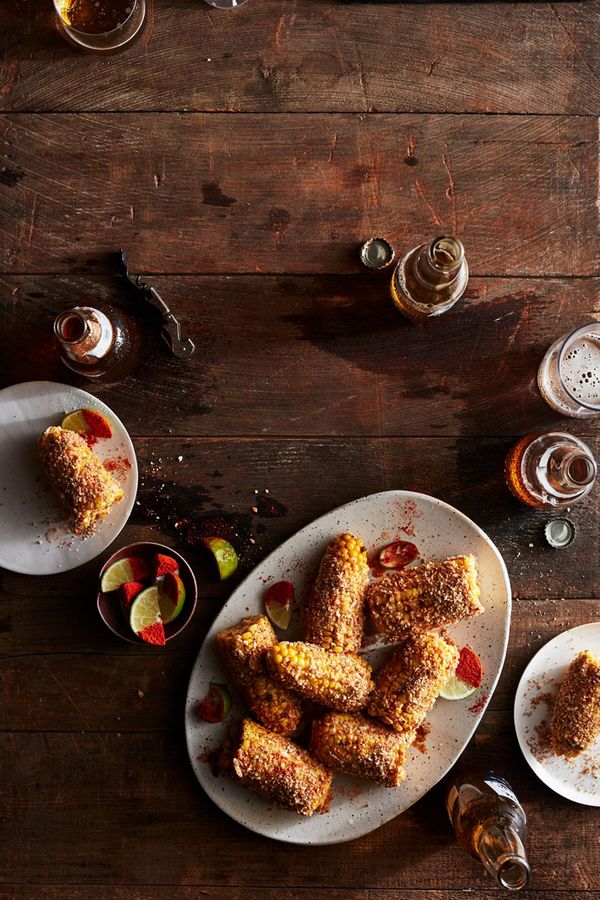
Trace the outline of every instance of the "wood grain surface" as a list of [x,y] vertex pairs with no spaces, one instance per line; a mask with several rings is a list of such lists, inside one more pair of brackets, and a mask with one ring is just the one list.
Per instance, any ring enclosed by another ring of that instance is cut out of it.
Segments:
[[[64,380],[66,372],[49,341],[54,315],[74,303],[111,302],[131,312],[144,334],[145,350],[135,377],[115,386],[100,387],[102,398],[121,413],[132,435],[247,435],[249,410],[255,434],[428,436],[515,435],[564,422],[540,399],[534,376],[545,351],[558,335],[600,315],[600,280],[472,278],[465,299],[450,313],[421,327],[411,325],[392,308],[387,277],[356,275],[344,277],[154,277],[151,281],[180,317],[199,350],[186,365],[174,359],[118,278],[98,275],[92,267],[86,276],[3,278],[0,282],[2,325],[8,343],[18,342],[25,331],[28,336],[17,354],[0,355],[0,386],[33,379]],[[594,420],[567,423],[566,427],[582,435],[598,433]],[[290,409],[291,386],[295,402]]]
[[405,5],[384,7],[350,6],[328,0],[256,0],[232,14],[212,10],[197,0],[150,0],[150,26],[136,45],[111,59],[73,53],[54,30],[51,3],[44,0],[15,0],[0,5],[0,55],[5,61],[0,77],[0,108],[19,110],[153,110],[157,109],[280,112],[285,111],[488,112],[597,114],[600,107],[600,40],[597,27],[599,0],[576,3],[520,3],[499,9],[494,5]]
[[[545,546],[542,531],[549,514],[527,510],[513,499],[503,484],[503,460],[517,436],[548,427],[583,435],[600,459],[597,422],[558,418],[538,397],[534,374],[546,349],[559,335],[600,315],[598,147],[600,0],[571,3],[347,5],[336,0],[254,0],[227,14],[196,0],[150,0],[147,28],[139,41],[120,55],[90,56],[68,47],[54,28],[51,0],[18,0],[0,5],[0,389],[19,381],[46,379],[77,384],[110,404],[132,434],[140,466],[139,503],[117,544],[153,538],[179,548],[190,560],[201,588],[197,612],[187,631],[161,651],[120,642],[105,628],[95,608],[97,572],[109,553],[71,573],[41,579],[0,570],[0,900],[189,900],[200,897],[230,900],[421,900],[498,899],[502,892],[454,842],[438,787],[396,821],[347,846],[290,848],[243,830],[209,802],[194,778],[183,741],[183,706],[189,674],[201,641],[231,591],[266,554],[316,516],[366,493],[399,487],[431,493],[464,511],[494,539],[508,564],[514,595],[510,645],[502,678],[461,764],[494,768],[507,776],[528,811],[533,900],[589,900],[600,897],[599,811],[571,804],[543,787],[521,758],[512,721],[514,694],[523,668],[542,644],[569,627],[600,620],[598,488],[568,512],[578,531],[573,546],[559,554]],[[387,278],[361,272],[356,248],[370,235],[387,236],[399,253],[446,230],[463,239],[472,274],[467,293],[451,313],[423,327],[410,326],[391,308]],[[121,305],[140,329],[143,352],[133,375],[114,386],[84,382],[60,365],[49,336],[57,311],[83,302]],[[133,271],[147,275],[181,319],[198,348],[188,364],[175,361],[116,276],[114,252],[125,247]],[[226,516],[244,537],[239,572],[221,585],[194,539],[194,524],[208,515]]]
[[221,115],[157,113],[152,115],[128,114],[6,115],[0,116],[0,193],[6,221],[0,235],[0,268],[6,272],[68,272],[82,264],[101,269],[107,254],[125,245],[133,268],[153,272],[226,273],[339,273],[359,271],[357,246],[372,235],[384,235],[401,251],[447,230],[460,236],[466,246],[472,275],[590,275],[598,271],[597,201],[599,197],[597,166],[598,127],[595,119],[539,116],[383,115]]

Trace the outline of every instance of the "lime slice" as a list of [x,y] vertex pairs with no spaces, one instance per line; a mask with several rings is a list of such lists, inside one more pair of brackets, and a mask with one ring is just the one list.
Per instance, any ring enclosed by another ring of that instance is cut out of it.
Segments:
[[448,680],[440,693],[440,697],[447,700],[459,700],[464,699],[472,695],[478,688],[452,675]]
[[179,575],[173,572],[168,572],[158,584],[158,601],[163,624],[167,624],[175,619],[182,611],[186,598],[186,593],[184,585]]
[[291,620],[293,600],[294,598],[294,585],[288,581],[280,581],[270,586],[266,592],[265,597],[265,608],[268,615],[272,622],[279,628],[283,630],[287,629]]
[[220,580],[224,580],[231,576],[236,570],[238,566],[238,557],[236,552],[232,545],[224,539],[219,537],[204,538],[204,544],[214,556],[218,569]]
[[112,434],[112,430],[108,421],[102,414],[95,410],[91,409],[80,409],[66,415],[61,424],[61,427],[66,430],[71,430],[81,434],[87,434],[92,435],[98,438],[110,438]]
[[101,592],[106,593],[118,589],[122,584],[135,581],[141,581],[150,575],[150,571],[148,566],[142,558],[134,557],[125,557],[113,563],[104,573],[101,580]]
[[131,605],[130,616],[130,625],[134,633],[138,634],[148,627],[161,620],[159,601],[159,594],[157,585],[152,585],[139,593]]

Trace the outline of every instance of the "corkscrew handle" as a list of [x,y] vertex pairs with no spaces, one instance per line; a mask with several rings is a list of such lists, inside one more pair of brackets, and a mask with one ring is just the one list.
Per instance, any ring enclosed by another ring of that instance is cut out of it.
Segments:
[[130,274],[125,252],[122,248],[119,252],[119,267],[123,278],[127,284],[135,289],[141,299],[152,307],[160,315],[161,325],[161,335],[174,355],[179,358],[190,358],[196,350],[195,345],[191,338],[184,336],[181,324],[156,289],[142,279],[140,275],[135,277]]

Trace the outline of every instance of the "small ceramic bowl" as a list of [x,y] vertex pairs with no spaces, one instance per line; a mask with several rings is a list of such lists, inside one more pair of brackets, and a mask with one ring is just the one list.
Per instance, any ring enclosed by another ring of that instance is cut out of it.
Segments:
[[[103,575],[110,565],[120,559],[129,556],[135,556],[150,559],[154,553],[161,553],[175,558],[179,564],[179,573],[186,591],[186,597],[182,611],[176,619],[165,626],[165,640],[168,641],[180,634],[190,622],[196,607],[198,590],[194,574],[189,564],[178,552],[164,545],[153,542],[138,542],[126,546],[117,551],[109,558],[100,571],[99,584]],[[99,591],[97,597],[97,604],[100,615],[107,627],[116,635],[126,641],[140,645],[145,644],[134,635],[122,611],[116,592],[106,593]]]

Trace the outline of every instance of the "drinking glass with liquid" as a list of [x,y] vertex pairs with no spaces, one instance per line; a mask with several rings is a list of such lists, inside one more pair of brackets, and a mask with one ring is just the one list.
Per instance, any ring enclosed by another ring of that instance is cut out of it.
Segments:
[[105,52],[122,48],[129,43],[140,33],[146,18],[146,0],[54,0],[59,31],[71,42],[87,50]]
[[578,418],[590,418],[600,415],[600,322],[591,322],[556,340],[547,351],[539,367],[537,377],[538,387],[545,401],[560,414]]

